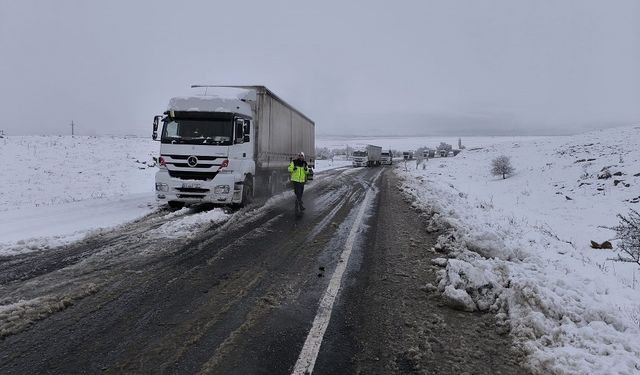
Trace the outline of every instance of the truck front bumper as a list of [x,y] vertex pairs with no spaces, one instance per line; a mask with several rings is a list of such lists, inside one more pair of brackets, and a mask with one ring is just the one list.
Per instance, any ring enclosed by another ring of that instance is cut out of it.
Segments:
[[191,180],[175,178],[171,177],[166,170],[161,170],[156,173],[156,199],[161,202],[178,201],[188,203],[203,203],[228,204],[237,203],[241,202],[242,196],[242,182],[237,182],[234,174],[218,173],[212,180]]

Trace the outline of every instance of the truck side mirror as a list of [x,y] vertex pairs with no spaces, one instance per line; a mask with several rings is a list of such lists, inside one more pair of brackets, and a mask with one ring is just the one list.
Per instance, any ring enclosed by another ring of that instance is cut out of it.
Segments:
[[163,116],[157,115],[155,117],[154,115],[153,126],[153,131],[156,132],[158,128],[160,119]]
[[250,140],[250,122],[249,120],[245,120],[244,123],[243,131],[244,135],[244,142],[249,142]]
[[156,116],[154,116],[153,125],[153,131],[152,136],[153,140],[157,140],[158,136],[157,132],[159,124],[159,122],[162,116],[158,115]]

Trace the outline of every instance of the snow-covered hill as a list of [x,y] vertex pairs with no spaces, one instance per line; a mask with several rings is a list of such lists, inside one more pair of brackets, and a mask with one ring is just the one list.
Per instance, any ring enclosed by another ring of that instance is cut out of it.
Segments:
[[[509,328],[516,342],[528,353],[529,363],[534,372],[544,374],[640,374],[640,265],[617,262],[615,232],[607,228],[618,224],[617,215],[640,209],[640,127],[627,127],[593,132],[571,137],[553,137],[489,144],[466,150],[456,157],[431,159],[416,168],[415,162],[396,168],[405,179],[403,190],[417,199],[415,204],[434,216],[425,213],[430,229],[447,228],[435,249],[450,258],[441,272],[439,289],[454,302],[466,309],[491,311],[497,314],[498,324]],[[490,160],[500,155],[509,156],[516,172],[506,180],[490,174]],[[590,248],[590,240],[600,242],[613,241],[614,250]]]

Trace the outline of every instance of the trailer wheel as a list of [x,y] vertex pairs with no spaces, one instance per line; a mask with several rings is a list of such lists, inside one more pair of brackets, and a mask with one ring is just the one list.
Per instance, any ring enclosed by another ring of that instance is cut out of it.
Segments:
[[241,206],[245,206],[249,204],[253,201],[253,180],[252,176],[249,175],[245,177],[245,179],[243,185]]
[[168,201],[168,206],[172,209],[178,210],[184,207],[185,203],[184,202],[176,201]]

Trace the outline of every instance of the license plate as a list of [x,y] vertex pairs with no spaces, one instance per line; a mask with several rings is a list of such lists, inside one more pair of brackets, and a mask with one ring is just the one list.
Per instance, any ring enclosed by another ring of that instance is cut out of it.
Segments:
[[201,186],[201,184],[197,183],[183,183],[182,186],[182,188],[200,188]]

